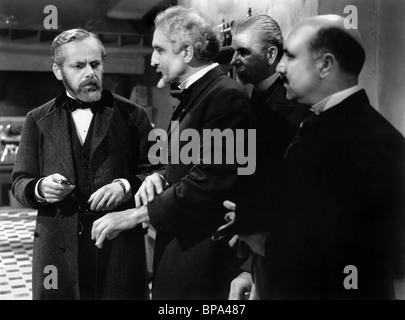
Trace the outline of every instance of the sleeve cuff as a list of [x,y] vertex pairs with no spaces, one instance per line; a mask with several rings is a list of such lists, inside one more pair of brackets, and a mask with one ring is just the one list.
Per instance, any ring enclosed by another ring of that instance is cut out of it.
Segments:
[[39,190],[39,186],[40,182],[45,178],[40,178],[42,179],[39,179],[35,185],[34,193],[35,197],[36,200],[40,203],[45,203],[47,202],[46,199],[41,196],[40,197]]
[[131,193],[131,186],[129,182],[127,181],[129,180],[123,179],[116,179],[112,181],[115,182],[119,182],[123,188],[124,192],[125,197],[130,191]]

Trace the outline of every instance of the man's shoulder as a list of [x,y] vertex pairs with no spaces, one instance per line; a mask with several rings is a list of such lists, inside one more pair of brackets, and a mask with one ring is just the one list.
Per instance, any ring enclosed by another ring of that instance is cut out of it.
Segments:
[[56,97],[52,99],[39,106],[36,107],[27,113],[27,115],[31,115],[35,118],[41,117],[46,114],[54,107],[57,97]]
[[216,78],[215,77],[208,87],[208,90],[212,93],[217,94],[215,95],[222,99],[227,99],[231,98],[238,97],[242,98],[248,101],[248,95],[247,91],[243,85],[227,75],[228,74],[219,74]]
[[224,88],[225,89],[229,88],[230,89],[236,89],[242,91],[244,91],[244,86],[229,76],[220,65],[218,65],[212,69],[205,75],[201,78],[201,83],[206,83],[211,84],[211,88],[213,86],[220,86]]
[[122,107],[128,108],[132,110],[144,110],[144,107],[120,95],[113,93],[111,93],[113,98],[114,103],[119,106],[124,106]]

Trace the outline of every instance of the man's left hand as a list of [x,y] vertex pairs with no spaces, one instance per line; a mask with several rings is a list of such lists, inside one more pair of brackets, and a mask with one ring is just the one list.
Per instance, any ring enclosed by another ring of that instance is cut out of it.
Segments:
[[128,209],[123,211],[111,212],[105,215],[94,222],[91,233],[91,238],[96,241],[95,245],[100,249],[103,247],[103,243],[105,239],[111,240],[115,238],[122,231],[131,229],[135,227],[140,223],[145,222],[145,223],[149,222],[147,207],[144,207]]
[[103,211],[112,210],[125,200],[126,200],[125,193],[121,185],[117,182],[113,182],[102,187],[93,193],[90,197],[88,201],[90,205],[90,209],[93,211]]

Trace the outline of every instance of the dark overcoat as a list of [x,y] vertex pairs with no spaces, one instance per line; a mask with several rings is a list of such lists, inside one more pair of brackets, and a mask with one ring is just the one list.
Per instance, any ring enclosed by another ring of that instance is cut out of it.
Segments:
[[[247,95],[243,87],[225,74],[220,67],[215,67],[193,84],[174,112],[172,125],[169,131],[169,163],[166,167],[166,176],[171,186],[153,202],[148,205],[148,209],[151,223],[157,231],[154,260],[154,277],[152,299],[228,299],[230,281],[236,275],[240,262],[233,249],[229,247],[226,239],[217,242],[211,241],[211,236],[224,222],[224,216],[227,211],[222,204],[225,199],[234,199],[237,185],[238,174],[237,170],[238,164],[234,156],[226,165],[226,149],[236,145],[224,143],[216,148],[214,144],[209,147],[202,139],[204,130],[230,130],[235,134],[236,129],[248,129],[250,122]],[[183,138],[178,140],[176,132],[181,136],[187,129],[195,131],[201,139],[197,146],[202,155],[204,149],[210,148],[212,152],[223,155],[221,163],[202,163],[201,159],[193,163],[184,163],[183,159],[178,159],[170,152],[172,144],[177,144],[178,149],[182,150],[192,140]]]
[[[78,219],[79,209],[71,192],[62,202],[41,205],[34,199],[34,188],[40,178],[56,173],[60,173],[76,185],[72,149],[70,115],[65,107],[66,95],[62,95],[29,112],[24,123],[20,145],[12,176],[13,181],[12,190],[15,197],[24,206],[38,210],[34,239],[33,268],[33,299],[79,299],[78,274]],[[103,106],[100,111],[94,114],[94,125],[91,143],[89,166],[91,189],[91,193],[118,178],[128,179],[134,192],[138,189],[142,181],[141,164],[146,164],[146,157],[148,149],[148,136],[151,125],[144,109],[124,98],[104,90],[102,96]],[[97,274],[97,296],[101,299],[144,299],[146,294],[144,234],[141,225],[136,228],[122,233],[112,241],[107,241],[102,249],[96,249],[98,257],[104,261]],[[46,266],[55,266],[57,271],[57,289],[47,289],[44,285],[49,272]],[[122,210],[134,206],[133,198],[114,210]]]
[[258,221],[257,227],[270,233],[266,241],[266,269],[259,271],[265,274],[266,299],[394,299],[394,278],[404,273],[405,243],[404,239],[405,193],[405,139],[391,124],[370,105],[365,91],[361,90],[330,109],[306,119],[286,152],[279,180],[274,174],[275,188],[268,187],[257,196],[266,199],[268,206],[268,221]]

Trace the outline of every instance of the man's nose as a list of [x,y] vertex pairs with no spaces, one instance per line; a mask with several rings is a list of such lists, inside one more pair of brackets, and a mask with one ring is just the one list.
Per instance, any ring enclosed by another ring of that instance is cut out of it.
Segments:
[[285,73],[285,65],[283,57],[278,64],[276,68],[276,72],[281,73]]
[[158,61],[156,57],[156,53],[154,51],[152,54],[151,61],[151,65],[152,67],[156,67],[158,65]]
[[239,57],[238,53],[235,51],[232,57],[230,64],[233,66],[238,66],[236,65],[240,64]]
[[85,77],[93,77],[95,75],[94,70],[91,65],[87,64],[89,65],[86,65],[84,72],[85,70]]

